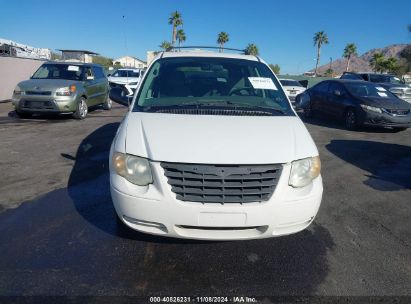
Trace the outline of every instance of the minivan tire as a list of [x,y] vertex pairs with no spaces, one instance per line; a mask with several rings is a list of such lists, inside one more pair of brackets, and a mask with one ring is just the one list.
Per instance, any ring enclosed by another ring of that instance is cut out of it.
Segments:
[[76,120],[77,119],[81,120],[86,118],[88,112],[88,108],[86,100],[84,97],[81,97],[81,98],[77,105],[76,110],[73,114],[73,116]]
[[358,117],[355,111],[355,109],[350,108],[346,110],[344,118],[345,125],[346,129],[350,130],[354,130],[358,129]]
[[111,110],[112,106],[112,101],[107,93],[106,101],[103,104],[103,109],[106,110]]

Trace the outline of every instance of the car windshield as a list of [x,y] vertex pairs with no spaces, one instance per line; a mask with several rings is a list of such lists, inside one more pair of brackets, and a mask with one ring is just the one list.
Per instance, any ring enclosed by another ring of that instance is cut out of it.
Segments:
[[302,84],[301,85],[298,81],[292,80],[280,80],[281,84],[284,86],[302,87],[303,87]]
[[394,98],[395,96],[387,90],[384,88],[377,85],[366,83],[346,83],[345,85],[349,92],[355,96],[362,97],[370,97],[389,98]]
[[83,66],[67,64],[43,64],[33,75],[30,79],[55,79],[76,80],[84,80],[84,68]]
[[118,70],[111,76],[116,77],[133,77],[138,78],[140,74],[139,71],[129,70]]
[[403,84],[404,82],[402,81],[397,77],[390,75],[370,75],[370,80],[373,82],[386,83],[399,84]]
[[240,59],[195,57],[181,57],[177,58],[165,58],[157,60],[148,71],[143,84],[136,99],[133,111],[152,112],[166,112],[171,109],[208,109],[252,111],[260,111],[267,115],[284,115],[291,116],[295,115],[291,108],[289,103],[277,80],[267,66],[260,62]]

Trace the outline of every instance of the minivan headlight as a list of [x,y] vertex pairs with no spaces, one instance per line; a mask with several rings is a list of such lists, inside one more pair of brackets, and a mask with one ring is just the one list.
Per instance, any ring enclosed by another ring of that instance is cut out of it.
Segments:
[[292,162],[291,173],[290,172],[289,185],[296,188],[303,187],[311,183],[314,179],[320,175],[321,167],[321,162],[319,156],[308,158],[295,161]]
[[141,186],[146,186],[153,183],[153,179],[149,162],[147,159],[131,155],[118,152],[114,152],[112,161],[113,167],[117,174],[123,177],[132,183]]

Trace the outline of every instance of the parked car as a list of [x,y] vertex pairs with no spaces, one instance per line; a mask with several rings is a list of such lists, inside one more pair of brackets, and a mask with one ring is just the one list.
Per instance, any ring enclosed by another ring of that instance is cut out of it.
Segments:
[[127,95],[133,95],[141,78],[142,74],[143,74],[141,69],[119,69],[114,72],[114,73],[110,75],[109,73],[108,78],[110,86],[111,87],[123,87],[126,89]]
[[388,90],[377,84],[359,80],[327,80],[319,83],[306,91],[297,97],[297,104],[303,103],[304,112],[305,116],[310,117],[317,113],[326,116],[331,116],[344,119],[346,129],[353,130],[363,125],[383,127],[390,127],[397,131],[405,130],[411,126],[411,105],[403,100],[398,98]]
[[306,90],[306,87],[305,87],[299,82],[295,80],[291,79],[279,79],[279,80],[282,85],[285,92],[292,103],[294,103],[295,99],[295,97],[299,94],[300,94]]
[[405,81],[400,79],[397,76],[390,74],[366,73],[344,72],[340,79],[364,80],[379,84],[382,88],[383,87],[400,98],[410,103],[411,103],[411,85],[406,83]]
[[12,100],[17,115],[26,118],[36,113],[45,114],[71,114],[77,119],[84,119],[87,115],[89,107],[102,104],[105,110],[111,110],[112,103],[109,97],[109,88],[107,79],[100,65],[92,64],[57,62],[47,62],[40,66],[30,79],[19,83],[16,87],[13,93]]
[[[112,200],[119,218],[125,225],[145,233],[180,238],[219,240],[235,240],[273,237],[295,233],[304,229],[311,224],[319,208],[323,191],[318,150],[303,123],[292,108],[278,80],[266,63],[256,56],[198,51],[163,52],[153,60],[134,97],[129,111],[122,122],[111,147],[110,158],[110,180]],[[121,102],[121,88],[111,89],[112,99]]]

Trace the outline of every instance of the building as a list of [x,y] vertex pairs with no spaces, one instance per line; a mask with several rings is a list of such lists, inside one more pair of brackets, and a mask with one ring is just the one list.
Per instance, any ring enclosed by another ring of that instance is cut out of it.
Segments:
[[0,38],[0,56],[14,57],[23,58],[35,59],[48,60],[51,58],[51,50],[44,48],[37,48],[19,43],[13,41]]
[[83,50],[58,50],[62,52],[62,60],[64,61],[79,62],[88,63],[92,63],[93,61],[93,57],[94,55],[98,55],[100,54],[91,51]]
[[145,68],[147,67],[147,63],[144,61],[132,56],[124,56],[119,58],[118,58],[113,61],[113,65],[119,64],[120,65],[124,67],[135,68]]

